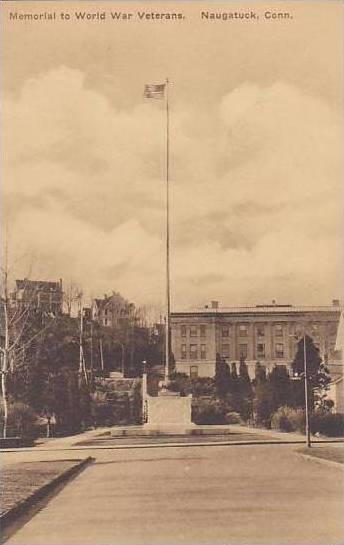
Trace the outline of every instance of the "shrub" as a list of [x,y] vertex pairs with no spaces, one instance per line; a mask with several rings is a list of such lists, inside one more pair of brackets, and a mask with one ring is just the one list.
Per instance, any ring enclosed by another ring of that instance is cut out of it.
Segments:
[[231,424],[239,424],[241,421],[241,417],[239,413],[234,411],[231,411],[226,413],[226,423]]
[[107,426],[114,425],[113,407],[109,403],[105,402],[101,402],[92,404],[92,412],[93,422],[95,427],[100,426]]
[[218,400],[211,398],[199,398],[194,401],[192,407],[192,419],[194,423],[199,424],[209,425],[216,424],[227,424],[228,422],[227,415],[229,411],[229,407],[224,403]]
[[200,377],[191,379],[190,389],[193,396],[195,397],[210,396],[215,396],[216,392],[215,382],[213,378],[207,377]]
[[271,421],[271,428],[287,432],[298,431],[305,434],[305,413],[303,409],[294,409],[287,406],[283,406],[278,409],[272,416]]
[[331,437],[335,437],[344,436],[344,414],[324,412],[319,411],[313,414],[311,418],[310,427],[312,433],[319,433],[323,435]]
[[[37,416],[33,409],[27,404],[20,402],[9,402],[8,412],[7,435],[10,436],[19,436],[25,438],[31,438],[35,436],[36,428],[35,424]],[[1,404],[0,415],[0,429],[1,435],[3,435],[4,416],[3,404]]]
[[271,418],[273,411],[273,394],[271,384],[267,383],[261,378],[256,385],[255,390],[255,398],[253,403],[253,407],[254,417],[257,424],[265,427],[269,429],[271,426]]
[[170,379],[168,386],[169,391],[179,392],[181,396],[185,396],[189,394],[190,392],[190,378],[184,373],[179,372],[175,372],[171,374]]

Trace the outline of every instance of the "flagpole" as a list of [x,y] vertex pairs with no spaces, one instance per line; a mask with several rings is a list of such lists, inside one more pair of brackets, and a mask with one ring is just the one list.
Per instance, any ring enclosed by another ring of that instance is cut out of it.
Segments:
[[170,146],[169,135],[169,81],[167,77],[166,82],[166,330],[165,353],[165,383],[168,382],[169,375],[170,353],[170,206],[169,183],[169,150]]

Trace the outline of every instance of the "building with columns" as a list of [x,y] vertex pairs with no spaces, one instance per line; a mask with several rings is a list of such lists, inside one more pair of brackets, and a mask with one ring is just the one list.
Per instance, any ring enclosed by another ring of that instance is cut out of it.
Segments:
[[284,365],[290,369],[296,351],[297,339],[303,336],[304,332],[312,337],[322,356],[331,369],[338,366],[340,357],[336,349],[336,338],[340,314],[339,302],[335,299],[331,306],[302,307],[290,305],[279,305],[274,302],[270,305],[258,305],[250,307],[220,307],[216,300],[209,306],[188,311],[172,312],[171,320],[172,351],[174,355],[177,371],[195,377],[211,377],[215,375],[216,354],[219,354],[227,363],[239,362],[241,358],[245,359],[251,377],[253,378],[255,365],[257,360],[269,370],[275,365]]

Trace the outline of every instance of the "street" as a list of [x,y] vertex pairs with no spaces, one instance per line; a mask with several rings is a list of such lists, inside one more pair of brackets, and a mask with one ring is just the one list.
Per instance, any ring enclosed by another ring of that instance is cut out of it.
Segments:
[[[343,470],[307,460],[297,453],[293,445],[271,445],[217,446],[172,447],[120,450],[88,450],[81,453],[94,456],[96,461],[66,486],[8,540],[9,544],[46,545],[187,544],[292,544],[303,545],[338,543],[343,541],[344,529],[342,513],[343,491]],[[65,453],[66,458],[77,457],[79,451]],[[40,452],[41,460],[48,453]]]

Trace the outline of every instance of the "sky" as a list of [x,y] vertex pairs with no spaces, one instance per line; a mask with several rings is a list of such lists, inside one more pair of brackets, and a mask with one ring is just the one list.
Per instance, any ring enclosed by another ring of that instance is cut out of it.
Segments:
[[[150,3],[116,2],[7,2],[2,5],[2,176],[3,216],[7,225],[7,239],[15,276],[77,282],[89,297],[117,291],[137,304],[163,306],[165,289],[165,159],[166,118],[164,102],[143,98],[144,84],[170,80],[171,288],[173,310],[203,305],[215,299],[223,306],[264,304],[272,302],[307,305],[330,304],[332,299],[341,297],[342,269],[342,99],[342,30],[340,2],[243,3],[239,2]],[[179,21],[124,21],[111,21],[111,11],[181,12],[186,19]],[[201,11],[257,11],[260,20],[230,21],[202,21]],[[9,20],[9,13],[56,13],[56,21]],[[75,21],[75,11],[105,12],[106,20]],[[266,20],[265,10],[289,12],[293,19]],[[60,20],[61,11],[72,15],[69,21]]]

